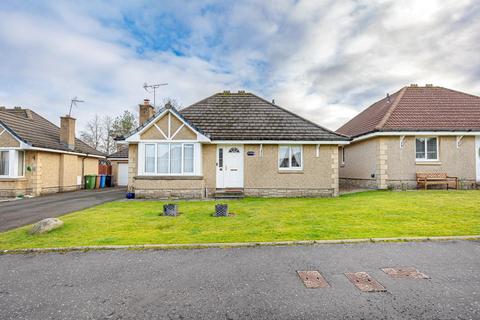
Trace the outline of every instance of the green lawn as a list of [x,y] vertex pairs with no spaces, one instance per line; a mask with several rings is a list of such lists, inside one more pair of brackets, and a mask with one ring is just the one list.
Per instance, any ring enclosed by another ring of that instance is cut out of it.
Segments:
[[233,217],[219,218],[212,217],[215,201],[178,202],[181,214],[178,218],[159,216],[163,202],[114,202],[66,215],[61,218],[65,223],[64,227],[47,234],[33,236],[28,234],[28,226],[0,234],[0,249],[96,245],[152,244],[265,241],[331,239],[413,236],[480,235],[480,191],[413,191],[405,192],[373,191],[342,196],[338,198],[312,199],[269,199],[249,198],[242,200],[228,201]]

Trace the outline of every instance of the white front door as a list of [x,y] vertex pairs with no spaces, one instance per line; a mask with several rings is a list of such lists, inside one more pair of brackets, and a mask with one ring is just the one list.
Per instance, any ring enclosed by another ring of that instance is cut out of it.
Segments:
[[127,186],[128,182],[128,163],[120,163],[118,164],[118,168],[117,185],[120,186]]
[[480,136],[476,136],[475,145],[475,151],[476,157],[475,155],[476,161],[476,181],[480,183]]
[[239,145],[218,145],[217,150],[216,182],[217,188],[243,188],[243,181],[244,177],[243,170],[243,146]]

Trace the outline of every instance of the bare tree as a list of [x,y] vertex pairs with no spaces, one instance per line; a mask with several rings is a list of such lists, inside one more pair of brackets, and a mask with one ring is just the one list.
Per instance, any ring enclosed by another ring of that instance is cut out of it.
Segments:
[[99,150],[102,142],[103,136],[102,138],[103,131],[102,126],[102,122],[99,116],[95,114],[94,118],[87,123],[84,130],[80,132],[80,136],[83,141],[95,149]]
[[110,154],[116,151],[116,144],[115,139],[116,137],[125,136],[137,127],[137,122],[134,114],[125,110],[123,114],[114,118],[108,115],[101,118],[96,114],[93,119],[88,122],[84,130],[80,134],[81,139],[90,146],[105,153]]
[[116,151],[116,144],[114,140],[113,122],[114,122],[113,118],[107,115],[102,120],[102,144],[101,148],[104,153],[110,154]]

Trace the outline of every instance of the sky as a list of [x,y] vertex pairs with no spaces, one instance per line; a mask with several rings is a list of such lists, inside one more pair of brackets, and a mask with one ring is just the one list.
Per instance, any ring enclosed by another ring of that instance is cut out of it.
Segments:
[[0,105],[29,107],[58,125],[60,116],[67,113],[71,98],[76,96],[85,101],[74,108],[72,115],[77,118],[77,132],[96,114],[116,116],[127,110],[137,113],[137,105],[145,98],[154,98],[142,88],[144,83],[169,83],[157,90],[157,103],[168,96],[184,107],[217,92],[244,90],[254,93],[330,129],[334,130],[374,102],[410,83],[422,85],[428,83],[480,95],[480,0],[406,0],[306,1],[302,0],[188,1],[17,1],[1,0],[0,5]]

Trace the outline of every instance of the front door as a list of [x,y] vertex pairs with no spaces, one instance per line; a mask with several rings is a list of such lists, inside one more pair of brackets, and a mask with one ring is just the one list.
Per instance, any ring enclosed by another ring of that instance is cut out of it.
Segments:
[[218,145],[217,149],[216,176],[216,182],[217,188],[243,188],[243,146],[239,145]]
[[475,144],[475,148],[476,168],[476,181],[480,183],[480,136],[476,136]]

